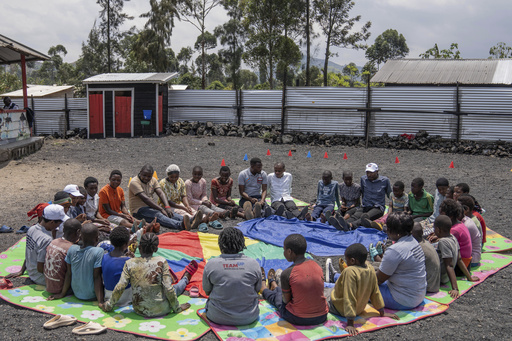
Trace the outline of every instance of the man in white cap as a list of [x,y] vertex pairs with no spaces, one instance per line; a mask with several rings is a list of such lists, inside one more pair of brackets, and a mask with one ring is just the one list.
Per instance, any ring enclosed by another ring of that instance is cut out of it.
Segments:
[[44,266],[46,254],[46,249],[53,239],[52,236],[52,232],[67,218],[64,209],[61,205],[51,204],[44,208],[41,222],[34,225],[28,230],[27,235],[25,257],[25,261],[20,272],[11,274],[5,277],[8,278],[22,276],[26,269],[31,280],[40,285],[45,285]]
[[370,227],[370,221],[374,220],[382,216],[384,212],[386,196],[389,197],[392,190],[389,179],[387,177],[379,175],[379,169],[377,164],[373,163],[366,164],[366,175],[362,176],[360,180],[362,199],[362,205],[355,210],[346,212],[351,216],[345,221],[342,217],[338,220],[341,226],[335,226],[347,230],[361,226]]

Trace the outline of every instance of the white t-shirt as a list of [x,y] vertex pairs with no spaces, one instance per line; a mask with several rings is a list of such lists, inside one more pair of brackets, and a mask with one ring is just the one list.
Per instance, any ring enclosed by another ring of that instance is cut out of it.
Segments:
[[27,271],[31,280],[40,285],[46,285],[44,273],[37,272],[37,262],[45,263],[46,249],[53,239],[51,235],[51,231],[47,231],[42,225],[38,224],[32,226],[27,233],[25,258]]
[[268,177],[268,182],[270,189],[271,203],[282,200],[287,201],[293,200],[291,195],[292,189],[292,176],[289,172],[284,172],[282,177],[278,178],[275,173],[271,173]]
[[92,220],[96,219],[96,213],[98,209],[99,197],[96,193],[94,197],[91,197],[88,193],[87,196],[85,204],[85,211],[87,218],[87,219]]
[[425,258],[423,250],[417,241],[411,235],[401,238],[394,244],[387,248],[380,265],[379,270],[390,277],[387,281],[390,292],[395,301],[404,306],[415,307],[421,303],[424,299],[426,292],[427,283],[426,279]]

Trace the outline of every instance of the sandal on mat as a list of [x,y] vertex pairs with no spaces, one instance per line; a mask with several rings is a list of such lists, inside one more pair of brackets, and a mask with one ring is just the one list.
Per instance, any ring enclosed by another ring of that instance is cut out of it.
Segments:
[[75,317],[66,315],[62,315],[58,314],[51,319],[44,323],[43,327],[46,329],[54,329],[63,326],[68,326],[73,324],[76,323],[77,319]]
[[189,291],[189,295],[191,298],[195,298],[199,297],[199,288],[196,286],[192,286]]
[[276,273],[274,269],[270,269],[267,276],[268,282],[267,284],[269,289],[270,289],[271,285],[271,283],[276,281]]
[[199,232],[203,232],[204,233],[208,232],[209,229],[207,224],[205,223],[201,223],[200,225],[199,223],[198,230]]
[[223,226],[218,220],[214,220],[209,223],[209,226],[215,229],[222,229],[223,227]]
[[20,234],[28,232],[28,231],[30,227],[25,225],[23,225],[17,232],[16,230],[16,234]]
[[79,327],[74,328],[72,331],[74,334],[83,335],[88,335],[99,334],[107,330],[107,327],[103,326],[98,323],[94,322],[91,321]]
[[11,227],[4,225],[0,227],[0,233],[9,233],[14,231]]

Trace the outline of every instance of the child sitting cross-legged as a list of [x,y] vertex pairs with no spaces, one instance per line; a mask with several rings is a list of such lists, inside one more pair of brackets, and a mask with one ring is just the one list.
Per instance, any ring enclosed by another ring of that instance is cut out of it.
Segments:
[[459,244],[457,240],[450,232],[452,225],[452,221],[447,215],[439,215],[434,222],[434,233],[439,238],[437,246],[437,251],[439,255],[441,266],[441,284],[451,283],[452,288],[449,292],[452,298],[459,298],[459,293],[455,271],[456,263],[469,281],[479,281],[478,277],[474,276],[470,274],[462,260],[459,249]]
[[315,205],[311,216],[306,215],[306,220],[316,220],[320,217],[324,223],[329,219],[331,214],[334,210],[334,205],[337,204],[339,208],[341,205],[339,195],[339,186],[337,181],[332,180],[333,176],[331,171],[324,171],[322,175],[322,180],[318,180],[317,193],[317,197]]
[[344,171],[342,175],[343,182],[339,186],[339,191],[341,199],[341,206],[338,211],[345,219],[347,219],[351,216],[349,212],[354,212],[361,203],[361,188],[359,184],[353,183],[353,172],[349,171]]
[[434,208],[434,199],[431,194],[424,190],[424,180],[421,178],[414,178],[411,183],[411,191],[408,195],[408,210],[415,222],[419,222],[424,220],[433,214]]
[[250,208],[248,211],[248,216],[246,217],[240,206],[236,204],[234,200],[232,200],[231,195],[233,183],[233,179],[230,177],[231,173],[230,168],[226,166],[221,166],[219,173],[219,177],[212,179],[211,183],[210,202],[214,205],[222,209],[227,210],[231,212],[231,218],[234,218],[233,213],[238,217],[245,218],[249,220],[253,218],[252,211]]
[[[120,278],[112,293],[111,298],[104,303],[100,303],[99,307],[106,312],[111,311],[123,294],[126,287],[131,283],[132,291],[132,301],[134,311],[138,314],[147,317],[156,317],[166,315],[171,312],[178,313],[189,308],[189,303],[180,304],[178,300],[178,285],[173,286],[172,279],[168,264],[165,258],[160,256],[152,256],[158,249],[159,241],[158,237],[153,233],[146,233],[140,238],[139,249],[141,257],[133,258],[126,261]],[[185,283],[185,286],[197,268],[197,263],[194,263],[195,267],[187,266],[186,271],[181,283]]]
[[281,287],[276,284],[276,273],[274,269],[270,270],[268,276],[268,287],[262,280],[262,296],[271,304],[277,308],[281,317],[290,323],[297,325],[315,325],[320,324],[326,321],[329,309],[324,294],[324,278],[322,269],[314,260],[306,259],[305,254],[307,247],[306,239],[301,234],[291,234],[284,241],[284,255],[287,261],[294,263],[282,272],[280,277]]
[[79,241],[80,237],[81,223],[76,219],[68,219],[63,225],[63,230],[64,236],[61,238],[54,239],[47,248],[46,252],[45,267],[44,272],[46,283],[46,291],[52,294],[56,294],[53,297],[58,299],[64,297],[67,293],[62,290],[65,282],[67,267],[65,260],[68,251],[70,247]]
[[335,286],[328,299],[329,311],[330,313],[343,316],[347,318],[347,324],[346,331],[352,336],[358,334],[357,330],[354,326],[354,321],[355,317],[363,312],[369,300],[370,300],[374,308],[379,311],[381,317],[389,317],[394,319],[398,319],[397,315],[384,312],[384,302],[380,292],[376,275],[374,268],[367,261],[367,250],[362,244],[357,243],[349,246],[345,251],[346,267],[344,266],[342,258],[340,258],[340,267],[341,273],[336,282]]
[[102,304],[104,295],[101,268],[101,264],[104,252],[102,248],[96,246],[98,242],[98,236],[99,232],[97,226],[91,223],[85,223],[81,229],[81,238],[84,245],[72,245],[68,251],[65,260],[67,264],[66,276],[62,290],[62,293],[66,293],[71,285],[74,294],[78,299],[85,300],[96,300]]
[[361,219],[361,225],[365,227],[371,227],[382,231],[385,226],[386,220],[389,215],[393,212],[403,212],[409,203],[409,199],[408,195],[404,192],[405,184],[401,181],[396,181],[392,188],[392,192],[390,196],[390,201],[388,211],[384,216],[373,221],[366,218]]

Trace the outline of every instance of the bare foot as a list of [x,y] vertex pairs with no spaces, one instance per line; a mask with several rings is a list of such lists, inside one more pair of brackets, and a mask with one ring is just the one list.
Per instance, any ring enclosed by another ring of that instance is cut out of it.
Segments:
[[210,222],[214,221],[219,219],[219,214],[216,212],[210,216],[209,221]]

